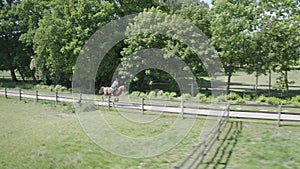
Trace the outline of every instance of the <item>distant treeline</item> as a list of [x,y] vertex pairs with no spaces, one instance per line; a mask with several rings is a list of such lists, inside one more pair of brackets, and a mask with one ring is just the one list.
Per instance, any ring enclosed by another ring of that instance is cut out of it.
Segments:
[[[206,3],[190,0],[184,0],[179,4],[170,5],[169,1],[147,0],[109,0],[105,1],[95,0],[5,0],[0,2],[0,70],[9,70],[13,80],[17,82],[16,71],[23,77],[30,77],[45,84],[64,85],[70,88],[77,58],[87,40],[98,30],[108,23],[130,14],[150,11],[158,13],[164,16],[175,15],[187,20],[195,25],[204,33],[216,50],[223,64],[225,74],[228,76],[228,92],[230,88],[231,77],[238,67],[242,67],[250,74],[254,73],[258,76],[273,71],[281,73],[278,83],[282,90],[287,90],[290,83],[288,79],[288,72],[295,66],[299,65],[300,47],[300,5],[298,0],[242,0],[214,0],[210,8]],[[137,51],[150,48],[158,48],[178,56],[185,62],[199,81],[200,77],[207,74],[204,64],[196,58],[197,54],[191,50],[189,46],[174,38],[155,33],[149,34],[136,34],[142,25],[148,23],[152,20],[139,13],[134,19],[134,24],[128,26],[126,33],[135,35],[126,38],[111,49],[106,55],[104,60],[99,67],[95,82],[96,86],[105,85],[110,85],[114,71],[123,60],[125,69],[117,75],[124,79],[131,74],[126,73],[126,67],[132,67],[132,63],[128,62],[127,57]],[[155,70],[145,70],[135,76],[133,86],[148,86],[155,82],[164,81],[175,83],[173,78],[164,71]],[[176,27],[176,22],[165,21],[159,26]]]

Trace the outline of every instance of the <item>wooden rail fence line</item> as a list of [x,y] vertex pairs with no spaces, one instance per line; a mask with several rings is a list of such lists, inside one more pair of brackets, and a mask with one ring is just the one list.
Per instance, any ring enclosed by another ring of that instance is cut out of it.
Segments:
[[[5,98],[9,97],[7,96],[17,97],[21,100],[23,99],[21,98],[34,99],[37,101],[42,100],[55,101],[56,103],[60,101],[63,102],[67,102],[80,103],[82,100],[93,101],[95,105],[100,106],[106,106],[110,109],[111,107],[129,109],[136,109],[141,110],[142,115],[147,111],[156,111],[170,113],[174,113],[181,114],[182,118],[186,115],[213,116],[220,116],[220,113],[215,114],[213,113],[209,113],[209,111],[217,111],[221,112],[225,110],[222,106],[221,108],[215,106],[219,105],[224,105],[227,103],[199,102],[200,101],[174,100],[159,99],[157,98],[150,100],[156,103],[146,103],[146,98],[130,98],[131,100],[136,99],[136,102],[123,102],[121,101],[117,102],[111,101],[112,97],[107,97],[107,104],[105,104],[104,100],[94,100],[86,98],[82,99],[82,94],[77,94],[76,98],[68,93],[60,92],[51,92],[35,90],[15,89],[9,92],[7,88],[4,88],[4,90],[0,90],[0,95],[2,92]],[[243,118],[247,119],[270,120],[277,121],[277,126],[280,126],[282,121],[289,121],[300,122],[300,112],[284,112],[283,109],[290,109],[298,111],[300,110],[300,107],[294,106],[279,105],[277,106],[271,105],[249,104],[230,104],[229,111],[230,111],[229,118]],[[255,107],[273,108],[275,110],[272,112],[268,111],[250,110],[235,110],[231,108],[232,106]],[[176,103],[176,104],[167,106],[162,104],[160,104],[165,102]],[[205,107],[205,105],[214,105],[210,107]]]

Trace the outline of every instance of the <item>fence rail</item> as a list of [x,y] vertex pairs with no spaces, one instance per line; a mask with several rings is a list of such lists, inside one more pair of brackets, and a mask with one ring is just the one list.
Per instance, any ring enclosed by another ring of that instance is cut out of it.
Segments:
[[216,126],[207,133],[203,138],[201,142],[194,146],[192,150],[180,163],[175,166],[174,165],[174,169],[179,169],[185,167],[189,169],[192,168],[198,168],[205,158],[207,154],[211,149],[219,138],[223,130],[226,126],[229,120],[230,104],[226,105],[226,109],[222,115],[223,119],[222,117],[217,123]]
[[[21,100],[24,98],[30,99],[34,99],[37,101],[42,100],[46,100],[60,102],[71,102],[75,103],[77,102],[81,102],[81,100],[86,100],[93,101],[95,105],[112,107],[128,109],[134,109],[141,110],[142,114],[146,111],[151,111],[173,113],[181,114],[183,118],[185,114],[186,115],[213,116],[221,116],[221,112],[225,109],[227,102],[205,102],[185,100],[173,100],[153,98],[144,98],[124,96],[120,97],[120,101],[118,102],[111,101],[111,97],[106,98],[98,96],[90,95],[82,95],[77,93],[61,92],[52,92],[41,90],[13,89],[3,88],[5,89],[0,90],[0,95],[4,95],[5,98],[10,97],[17,97]],[[265,120],[270,120],[277,121],[277,125],[280,126],[280,121],[291,121],[300,122],[300,106],[296,106],[280,105],[277,106],[273,105],[251,104],[230,104],[229,111],[229,117],[232,118],[258,119]],[[254,108],[260,108],[258,109],[252,109]]]

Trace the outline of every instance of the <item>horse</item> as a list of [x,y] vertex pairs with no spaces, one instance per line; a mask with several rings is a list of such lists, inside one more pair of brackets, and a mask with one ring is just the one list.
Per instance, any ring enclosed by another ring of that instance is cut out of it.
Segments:
[[[111,90],[112,90],[111,87],[107,87],[101,86],[100,91],[99,89],[99,94],[105,93],[103,94],[106,96],[112,96]],[[125,90],[125,86],[123,85],[121,86],[119,86],[116,90],[114,95],[113,96],[118,96],[122,94],[122,92],[126,91]]]

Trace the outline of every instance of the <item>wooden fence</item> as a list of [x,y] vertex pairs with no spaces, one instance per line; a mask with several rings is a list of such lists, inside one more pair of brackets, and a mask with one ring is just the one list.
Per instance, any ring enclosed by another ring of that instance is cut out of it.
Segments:
[[[5,88],[0,90],[0,94],[3,94],[6,99],[9,96],[13,97],[17,97],[21,100],[24,98],[30,99],[34,99],[37,101],[41,100],[45,100],[59,102],[68,102],[72,103],[81,102],[83,99],[82,95],[89,97],[84,97],[84,100],[92,101],[95,105],[102,106],[108,106],[108,108],[114,107],[118,108],[129,109],[136,109],[141,110],[142,115],[147,111],[151,111],[182,114],[181,115],[183,119],[185,115],[214,116],[222,116],[221,114],[225,109],[227,103],[223,102],[205,102],[186,100],[173,100],[153,98],[144,98],[124,96],[120,97],[118,102],[111,100],[116,98],[97,96],[93,98],[91,97],[95,95],[89,95],[79,94],[67,92],[51,92],[43,90],[10,89]],[[230,118],[243,118],[247,119],[270,120],[277,121],[277,126],[280,126],[280,121],[291,121],[300,122],[300,107],[298,106],[279,105],[245,104],[235,104],[231,103],[228,109]],[[208,111],[220,111],[217,114],[211,113]]]
[[185,168],[198,168],[200,164],[201,164],[208,153],[219,139],[222,132],[229,120],[230,106],[229,102],[222,116],[222,117],[212,129],[203,137],[201,142],[194,146],[194,147],[190,153],[178,164],[174,167],[174,169]]

